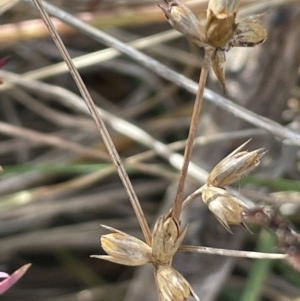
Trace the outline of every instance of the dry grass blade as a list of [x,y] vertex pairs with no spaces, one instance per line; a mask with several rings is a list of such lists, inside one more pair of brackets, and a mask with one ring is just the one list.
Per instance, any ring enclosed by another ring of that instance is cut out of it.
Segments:
[[252,252],[248,251],[230,250],[214,248],[205,247],[181,245],[179,249],[179,251],[192,252],[224,256],[233,257],[237,257],[261,259],[285,259],[289,256],[286,254],[270,253]]
[[[152,4],[151,6],[140,9],[128,9],[120,11],[116,7],[114,12],[111,15],[110,11],[104,10],[103,12],[89,13],[84,13],[76,15],[81,19],[97,27],[116,26],[122,26],[142,25],[149,22],[152,23],[161,22],[163,17]],[[15,43],[32,38],[41,38],[47,36],[49,33],[42,28],[42,21],[38,20],[31,20],[27,21],[19,22],[16,24],[6,24],[1,26],[0,31],[0,41],[1,45],[6,45],[9,43]],[[275,0],[270,3],[270,1],[258,1],[261,3],[255,3],[251,0],[246,1],[242,1],[242,5],[246,7],[240,10],[239,16],[246,16],[269,9],[273,7],[284,5],[291,3],[295,3],[299,0]],[[199,13],[201,17],[204,16],[205,5],[207,1],[193,0],[195,1],[186,1],[186,3],[195,13]],[[3,0],[0,3],[0,12],[4,12],[11,8],[22,0]],[[56,26],[61,34],[74,33],[74,29],[70,28],[60,21],[56,20]],[[32,30],[32,24],[34,23],[35,30]],[[134,13],[135,18],[131,18]],[[3,7],[1,5],[3,1]]]
[[1,0],[0,3],[0,15],[2,14],[6,11],[10,9],[14,6],[18,4],[21,0]]
[[[109,48],[107,49],[101,50],[81,56],[73,58],[73,62],[78,70],[83,69],[108,60],[112,59],[121,55],[121,53],[113,48]],[[138,49],[142,49],[175,39],[180,37],[180,33],[173,30],[169,30],[164,32],[147,37],[139,39],[129,43],[128,44],[134,48]],[[59,62],[61,63],[54,64],[27,72],[21,75],[25,78],[34,80],[35,79],[42,79],[51,77],[57,75],[66,73],[69,69],[64,62]],[[3,83],[0,87],[0,91],[5,91],[13,87],[13,83]]]
[[257,3],[254,3],[250,5],[245,6],[238,14],[238,17],[244,17],[262,12],[263,12],[273,7],[291,4],[294,3],[299,3],[299,0],[273,0],[272,2],[268,1],[257,1]]
[[101,135],[110,154],[111,158],[115,165],[131,202],[139,222],[147,243],[150,244],[151,242],[151,235],[150,230],[137,197],[122,162],[114,145],[103,121],[81,77],[74,64],[57,32],[50,19],[48,14],[44,8],[42,2],[39,0],[33,0],[41,15],[41,16],[49,30],[54,41],[61,53],[79,90],[89,109],[91,114],[97,125]]
[[14,137],[19,137],[27,139],[40,144],[50,145],[71,151],[75,153],[79,154],[83,156],[89,156],[93,158],[102,159],[106,161],[110,161],[110,157],[105,153],[96,149],[86,147],[76,143],[68,141],[59,137],[53,135],[42,133],[32,130],[27,129],[2,122],[0,122],[0,133]]
[[[183,159],[182,155],[173,152],[164,144],[150,135],[142,129],[133,124],[110,113],[98,107],[97,109],[102,117],[113,129],[122,134],[129,137],[133,140],[155,151],[159,155],[169,161],[172,166],[179,170],[182,165]],[[88,110],[81,98],[72,92],[61,87],[47,84],[43,82],[25,79],[23,77],[4,70],[0,70],[0,75],[4,77],[8,81],[10,81],[27,89],[29,89],[42,94],[46,94],[54,96],[58,100],[66,106],[74,110],[74,109],[84,113],[88,113]],[[205,171],[192,162],[190,162],[189,168],[189,172],[192,177],[198,180],[205,181],[207,174]]]
[[[250,129],[248,130],[243,130],[239,131],[222,133],[206,136],[199,136],[195,138],[194,143],[196,145],[206,145],[210,143],[217,142],[225,141],[229,139],[241,138],[245,138],[259,136],[263,136],[267,134],[263,131],[259,129]],[[155,152],[151,150],[144,152],[134,156],[129,160],[133,162],[145,160],[152,158],[155,154]],[[184,148],[186,144],[186,140],[180,140],[182,141],[177,141],[168,145],[168,146],[172,151],[176,151]]]

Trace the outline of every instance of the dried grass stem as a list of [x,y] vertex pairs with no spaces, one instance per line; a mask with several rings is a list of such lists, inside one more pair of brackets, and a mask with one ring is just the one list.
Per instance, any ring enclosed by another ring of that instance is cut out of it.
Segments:
[[41,0],[32,0],[39,11],[56,45],[61,53],[80,92],[87,105],[90,112],[97,125],[99,131],[102,137],[123,184],[125,188],[131,203],[136,214],[145,238],[147,244],[151,245],[151,233],[138,199],[122,162],[104,123],[84,83],[71,58],[55,28],[48,14],[43,5]]
[[185,181],[187,176],[189,164],[191,158],[194,142],[196,135],[199,118],[200,113],[202,105],[204,91],[209,69],[211,64],[211,60],[212,50],[210,49],[205,49],[205,55],[201,72],[199,80],[199,84],[195,100],[190,126],[188,137],[187,139],[182,168],[180,174],[174,206],[172,210],[172,214],[173,218],[179,220],[180,214],[182,207],[184,192]]

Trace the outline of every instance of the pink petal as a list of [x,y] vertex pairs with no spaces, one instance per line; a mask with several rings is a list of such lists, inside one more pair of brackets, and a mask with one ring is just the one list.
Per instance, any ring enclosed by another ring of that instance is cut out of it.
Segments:
[[1,68],[8,62],[9,58],[10,57],[3,57],[5,58],[1,58],[0,61],[0,68]]
[[[24,275],[31,265],[32,264],[26,264],[13,273],[12,275],[7,277],[6,279],[1,282],[0,283],[0,294],[2,294],[6,291],[12,286]],[[3,274],[5,274],[4,272]]]
[[6,278],[10,276],[6,273],[2,272],[0,272],[0,278]]

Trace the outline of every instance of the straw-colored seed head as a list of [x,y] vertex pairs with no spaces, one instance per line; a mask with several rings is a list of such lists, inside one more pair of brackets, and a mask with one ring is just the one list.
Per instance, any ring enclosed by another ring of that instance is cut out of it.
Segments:
[[209,16],[208,16],[205,28],[205,32],[206,42],[213,47],[217,48],[221,47],[225,47],[228,42],[232,39],[234,31],[235,31],[236,27],[235,20],[236,16],[236,12],[226,16],[226,17],[222,15],[222,17],[216,15],[211,11],[209,11]]
[[138,266],[143,265],[149,262],[151,255],[151,248],[147,244],[140,240],[132,236],[111,227],[102,226],[112,231],[114,233],[107,234],[101,236],[101,245],[102,247],[108,255],[101,256],[95,255],[91,256],[97,258],[107,260],[116,263],[124,265],[133,266]]
[[207,205],[209,209],[223,226],[232,234],[229,224],[241,225],[247,228],[244,223],[243,216],[243,212],[247,205],[224,189],[216,187],[204,185],[202,189],[202,196],[203,202]]
[[216,165],[210,173],[207,180],[207,185],[210,185],[218,187],[223,187],[232,183],[247,175],[249,173],[255,168],[259,165],[261,157],[265,154],[262,149],[258,149],[250,152],[246,151],[239,152],[248,142],[248,141],[242,145],[235,150]]
[[234,32],[237,26],[235,20],[239,1],[233,0],[210,0],[208,5],[206,22],[205,31],[205,35],[207,43],[213,47],[225,47],[228,42],[232,39]]
[[187,230],[187,226],[181,234],[178,222],[172,217],[167,217],[161,216],[157,221],[154,227],[152,241],[152,249],[153,261],[158,264],[167,263],[170,261],[178,249],[184,237]]
[[190,285],[184,277],[178,272],[170,266],[166,265],[162,265],[158,267],[156,272],[158,289],[164,301],[182,301],[186,300],[189,296],[193,296],[197,300],[199,301],[199,299],[192,289]]
[[193,42],[200,47],[206,46],[204,42],[204,29],[201,25],[199,21],[190,9],[179,0],[169,1],[171,0],[165,0],[168,6],[166,8],[159,4],[158,5],[163,11],[168,21],[173,28],[180,32],[188,38]]
[[[208,10],[214,11],[214,14],[219,15],[223,14],[228,15],[237,10],[239,5],[240,0],[209,0],[208,6]],[[207,10],[207,16],[209,13]]]

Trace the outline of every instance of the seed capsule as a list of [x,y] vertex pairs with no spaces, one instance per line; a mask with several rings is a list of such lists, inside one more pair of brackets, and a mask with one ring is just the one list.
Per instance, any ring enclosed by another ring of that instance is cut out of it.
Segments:
[[258,149],[250,152],[246,151],[239,152],[250,140],[243,144],[226,157],[216,165],[210,173],[207,180],[207,185],[210,185],[218,187],[223,187],[232,183],[247,175],[249,173],[260,164],[260,158],[267,152],[263,152],[263,149]]
[[187,231],[187,226],[181,234],[178,222],[172,217],[167,217],[161,216],[157,221],[154,227],[152,241],[152,254],[155,262],[160,264],[167,263],[170,261],[178,249]]
[[216,187],[208,186],[203,186],[202,189],[202,196],[203,202],[207,205],[209,209],[223,226],[232,234],[231,228],[230,230],[229,224],[243,225],[246,229],[247,227],[244,222],[243,217],[243,213],[244,209],[248,208],[247,205],[224,189]]
[[159,4],[158,5],[163,11],[168,21],[173,28],[180,32],[188,38],[193,42],[200,47],[205,47],[204,38],[204,29],[201,25],[199,21],[190,9],[179,0],[169,1],[171,0],[164,0],[168,5],[166,8]]
[[113,228],[103,225],[103,227],[113,232],[109,234],[103,235],[101,237],[101,243],[102,247],[108,255],[94,255],[90,256],[100,259],[103,259],[109,261],[119,264],[131,266],[139,266],[148,263],[151,256],[151,248],[147,244],[140,240],[132,236]]
[[225,51],[229,51],[233,47],[252,47],[264,42],[267,35],[265,30],[257,21],[257,16],[247,18],[237,21],[236,16],[238,8],[239,0],[209,0],[204,27],[190,9],[179,0],[163,0],[167,3],[167,7],[158,4],[165,14],[166,18],[173,28],[180,32],[199,47],[204,47],[206,50],[211,49],[215,52],[212,58],[212,66],[215,73],[223,88],[225,94],[227,94],[225,83]]
[[158,289],[163,298],[164,301],[184,301],[190,296],[194,297],[198,301],[200,301],[198,297],[192,289],[190,285],[186,279],[178,272],[170,266],[166,265],[161,265],[156,272]]
[[207,43],[216,48],[221,47],[225,47],[226,45],[232,38],[237,25],[235,21],[239,1],[233,0],[210,0],[208,5],[206,21],[205,32],[205,36]]

